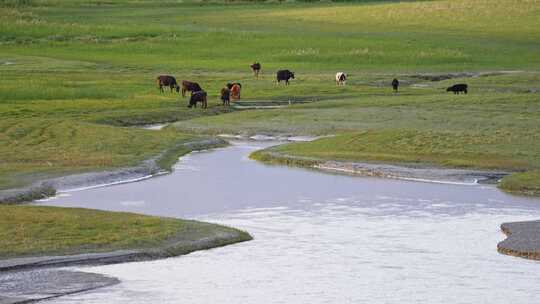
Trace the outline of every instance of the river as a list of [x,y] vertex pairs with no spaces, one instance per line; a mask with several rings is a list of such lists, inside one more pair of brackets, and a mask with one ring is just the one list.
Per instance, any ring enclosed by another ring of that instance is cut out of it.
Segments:
[[60,206],[73,206],[196,219],[228,225],[247,230],[255,237],[252,241],[168,259],[93,267],[70,268],[116,277],[122,280],[120,284],[90,292],[57,298],[49,303],[345,303],[540,303],[540,263],[499,254],[495,245],[505,237],[498,228],[502,222],[540,219],[540,200],[508,195],[489,185],[458,185],[327,174],[311,170],[266,165],[247,159],[250,152],[275,143],[261,142],[237,142],[229,147],[189,154],[179,160],[173,173],[142,181],[80,191],[65,192],[41,204]]

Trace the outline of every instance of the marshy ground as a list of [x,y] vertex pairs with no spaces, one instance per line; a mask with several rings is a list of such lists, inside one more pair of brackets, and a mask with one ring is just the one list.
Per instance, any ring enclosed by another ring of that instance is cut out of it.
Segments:
[[[375,1],[346,4],[322,3],[229,3],[169,2],[156,6],[154,1],[8,1],[0,6],[0,189],[25,187],[39,180],[69,174],[133,166],[164,151],[206,135],[223,133],[317,135],[337,135],[313,142],[294,144],[278,148],[282,153],[334,160],[424,164],[436,166],[501,170],[518,172],[502,180],[501,188],[516,192],[537,194],[540,190],[540,59],[539,2],[510,0],[413,1],[409,2]],[[159,73],[199,82],[209,94],[209,110],[187,109],[187,102],[177,94],[159,93],[154,80]],[[237,111],[220,106],[218,90],[231,80],[243,83],[242,97],[248,101],[307,102],[276,109]],[[274,71],[284,68],[294,71],[297,77],[287,87],[274,84]],[[158,131],[135,129],[128,126],[175,121],[174,126]],[[469,95],[454,95],[444,91],[447,86],[464,82],[470,85]],[[337,71],[346,71],[350,77],[346,86],[336,87],[333,78]],[[254,79],[248,67],[256,60],[263,64],[260,79]],[[403,83],[398,94],[392,92],[390,82],[395,76]],[[10,216],[18,207],[7,206],[0,216]],[[173,159],[191,149],[176,149],[168,158]]]

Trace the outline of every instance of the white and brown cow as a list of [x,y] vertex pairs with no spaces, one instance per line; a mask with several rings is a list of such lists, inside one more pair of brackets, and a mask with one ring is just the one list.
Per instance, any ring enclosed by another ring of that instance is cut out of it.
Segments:
[[347,74],[343,72],[338,72],[335,77],[336,83],[336,85],[345,85],[346,83],[347,78]]

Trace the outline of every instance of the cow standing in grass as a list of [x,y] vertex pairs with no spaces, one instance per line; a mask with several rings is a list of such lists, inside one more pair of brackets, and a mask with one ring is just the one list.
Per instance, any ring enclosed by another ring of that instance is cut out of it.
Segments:
[[347,78],[347,74],[343,72],[338,72],[335,77],[336,81],[336,85],[345,85],[346,83]]
[[456,84],[452,86],[447,88],[446,92],[454,92],[454,94],[459,94],[460,92],[464,92],[464,94],[467,94],[468,92],[468,85],[466,84]]
[[396,78],[394,78],[391,84],[392,84],[393,89],[396,94],[398,92],[399,82]]
[[229,106],[230,104],[230,89],[226,87],[225,87],[221,89],[220,93],[220,97],[223,103],[223,106]]
[[236,100],[240,99],[241,87],[242,86],[238,83],[234,83],[236,84],[233,84],[230,90],[230,96],[232,99],[236,99]]
[[188,91],[193,93],[194,92],[202,91],[202,89],[198,83],[185,80],[183,80],[182,83],[182,96],[185,97],[185,93]]
[[250,65],[251,68],[253,72],[255,77],[258,78],[259,73],[261,69],[261,64],[258,62],[253,63],[255,64]]
[[201,91],[192,92],[188,106],[188,108],[195,107],[196,109],[197,105],[197,102],[201,102],[203,108],[206,109],[207,107],[207,94],[205,91],[201,90]]
[[277,73],[277,79],[278,85],[281,81],[285,81],[285,85],[289,85],[289,79],[295,79],[295,77],[294,73],[288,70],[279,70]]
[[157,77],[157,82],[160,92],[163,93],[164,91],[163,87],[170,87],[170,91],[172,92],[174,88],[178,93],[179,91],[179,87],[175,77],[167,75],[161,75]]

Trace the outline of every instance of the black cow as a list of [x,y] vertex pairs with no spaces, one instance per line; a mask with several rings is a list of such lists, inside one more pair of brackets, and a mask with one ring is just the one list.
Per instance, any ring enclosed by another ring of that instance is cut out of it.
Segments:
[[392,84],[392,85],[394,92],[398,92],[399,82],[396,78],[394,78],[391,84]]
[[179,87],[175,78],[175,77],[167,75],[161,75],[157,77],[157,82],[159,89],[162,93],[164,92],[163,87],[170,87],[171,93],[173,89],[176,89],[177,92],[179,92]]
[[285,84],[288,85],[289,83],[289,79],[294,79],[295,77],[294,73],[288,70],[279,70],[277,73],[277,82],[280,83],[281,81],[285,81]]
[[251,68],[256,78],[258,78],[258,75],[261,69],[261,64],[258,62],[253,63],[255,64],[250,65]]
[[452,86],[447,88],[446,92],[454,92],[454,94],[459,94],[460,92],[464,92],[466,95],[468,92],[468,85],[466,84],[456,84]]
[[202,91],[202,89],[198,83],[185,80],[183,80],[182,83],[182,96],[185,97],[185,93],[188,91],[192,92]]
[[230,104],[230,89],[226,87],[225,87],[221,89],[220,93],[220,97],[223,103],[223,106],[229,106]]
[[193,107],[197,108],[197,102],[201,102],[203,108],[207,109],[207,94],[206,92],[201,90],[201,91],[192,92],[189,103],[188,107],[190,108]]

